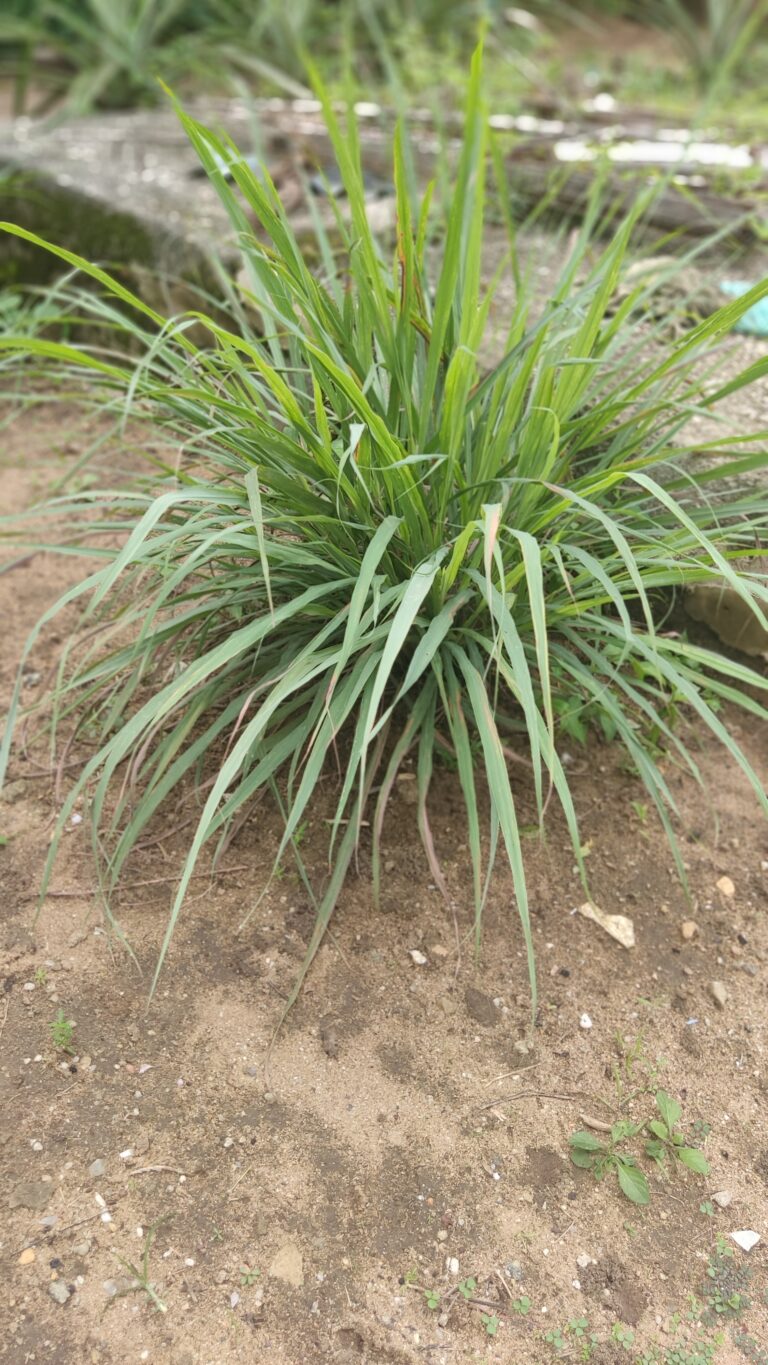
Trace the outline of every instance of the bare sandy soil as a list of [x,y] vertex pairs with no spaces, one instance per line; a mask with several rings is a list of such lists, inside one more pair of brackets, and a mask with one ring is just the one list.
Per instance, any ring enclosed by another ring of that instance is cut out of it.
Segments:
[[[682,896],[663,837],[645,815],[641,788],[609,747],[574,748],[569,765],[597,904],[633,918],[637,945],[626,951],[572,909],[583,899],[562,821],[553,809],[544,846],[532,836],[528,861],[541,992],[535,1028],[509,880],[500,867],[492,890],[479,962],[472,956],[470,900],[459,794],[449,773],[439,781],[431,820],[455,904],[459,940],[420,851],[407,779],[400,784],[388,836],[384,908],[373,911],[364,852],[306,986],[266,1061],[267,1048],[311,931],[312,914],[300,884],[288,866],[239,937],[236,927],[255,902],[275,851],[278,826],[267,806],[259,807],[231,845],[215,881],[201,874],[182,916],[157,996],[148,1011],[147,991],[195,798],[186,792],[128,869],[116,909],[136,961],[109,935],[100,910],[85,819],[71,823],[42,915],[33,918],[42,865],[59,801],[44,746],[17,749],[0,815],[0,1114],[0,1358],[13,1362],[169,1362],[186,1365],[479,1361],[542,1365],[554,1360],[716,1362],[768,1359],[768,829],[751,794],[711,739],[692,736],[709,795],[669,763],[666,773],[683,810],[692,906]],[[645,1209],[628,1203],[612,1177],[600,1183],[568,1160],[568,1134],[588,1126],[596,1138],[617,1118],[647,1118],[659,1086],[680,1101],[684,1131],[704,1143],[710,1175],[648,1173],[653,1197]],[[41,408],[4,430],[0,450],[0,505],[24,507],[76,458],[85,436],[68,433],[58,410]],[[25,632],[82,566],[40,554],[0,577],[0,692],[8,697]],[[58,658],[67,618],[33,650],[26,694],[32,701]],[[768,733],[740,717],[727,716],[760,773],[768,779]],[[50,1026],[59,1008],[75,1023],[71,1056],[53,1048]],[[321,866],[326,810],[315,810],[306,835],[306,857]],[[734,1229],[755,1230],[763,1240],[748,1254],[728,1239]],[[156,1300],[134,1284],[151,1228],[148,1274]],[[523,766],[513,771],[523,822],[531,806]]]

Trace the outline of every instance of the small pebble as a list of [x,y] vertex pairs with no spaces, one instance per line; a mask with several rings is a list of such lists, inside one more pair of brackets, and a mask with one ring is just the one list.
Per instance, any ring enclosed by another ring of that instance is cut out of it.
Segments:
[[588,1013],[584,1012],[580,1017],[579,1022],[579,1027],[584,1031],[590,1030],[593,1026],[592,1020]]
[[724,897],[731,898],[735,895],[735,885],[729,876],[725,875],[719,878],[716,884],[717,888]]
[[723,1209],[727,1208],[732,1202],[733,1197],[731,1192],[727,1190],[721,1190],[712,1194],[711,1198],[713,1202]]
[[743,1250],[747,1252],[751,1251],[761,1240],[761,1235],[752,1230],[737,1230],[730,1234],[731,1239]]
[[709,989],[710,994],[717,1008],[724,1009],[726,1003],[728,998],[728,994],[725,985],[720,981],[711,981]]
[[419,950],[414,949],[408,951],[415,965],[423,966],[427,964],[428,959],[424,953]]
[[459,1261],[455,1256],[447,1259],[447,1269],[451,1275],[456,1276],[459,1274]]
[[583,1270],[596,1263],[592,1257],[587,1253],[580,1253],[576,1259],[576,1263],[579,1269]]
[[681,936],[686,942],[691,940],[699,933],[699,927],[696,921],[690,920],[682,921],[681,928]]
[[103,1159],[95,1159],[88,1168],[88,1173],[92,1178],[96,1179],[104,1176],[106,1172],[106,1161]]
[[510,1279],[516,1282],[521,1282],[524,1278],[524,1272],[522,1264],[518,1261],[511,1261],[506,1264],[505,1270]]
[[64,1305],[70,1297],[70,1291],[64,1281],[58,1279],[51,1282],[48,1287],[48,1294],[60,1305]]
[[24,1249],[18,1259],[18,1264],[24,1266],[31,1264],[36,1260],[36,1255],[34,1249],[30,1247]]

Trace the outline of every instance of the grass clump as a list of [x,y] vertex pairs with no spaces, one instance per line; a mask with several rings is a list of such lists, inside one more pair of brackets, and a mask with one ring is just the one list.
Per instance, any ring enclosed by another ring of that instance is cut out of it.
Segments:
[[[211,345],[201,350],[186,334],[190,319],[164,320],[96,267],[58,251],[100,283],[104,297],[82,305],[144,350],[138,362],[79,345],[5,337],[0,346],[80,372],[177,443],[178,461],[158,468],[146,488],[57,499],[51,512],[68,520],[70,542],[106,532],[93,573],[61,600],[85,603],[86,648],[59,683],[57,716],[93,749],[61,810],[58,833],[85,792],[107,898],[149,822],[194,778],[203,803],[170,911],[158,973],[201,852],[220,844],[255,797],[271,791],[285,820],[275,868],[292,848],[318,914],[303,972],[315,953],[362,839],[369,840],[374,895],[379,893],[382,836],[389,797],[404,761],[415,761],[417,823],[434,881],[448,894],[428,817],[434,768],[444,760],[455,769],[465,808],[476,940],[498,851],[508,859],[535,1000],[534,957],[518,809],[506,765],[511,749],[526,751],[538,824],[556,795],[584,877],[574,802],[558,746],[558,716],[568,715],[624,747],[675,850],[676,803],[665,772],[670,758],[699,778],[695,757],[671,721],[684,710],[718,738],[768,807],[760,782],[718,711],[725,700],[762,716],[759,675],[658,627],[658,611],[671,593],[719,574],[761,618],[768,589],[733,558],[753,555],[766,524],[766,499],[725,478],[766,464],[762,443],[747,436],[705,472],[684,464],[687,419],[761,374],[763,361],[723,386],[712,383],[701,357],[768,287],[755,288],[661,352],[637,341],[636,296],[611,304],[634,223],[622,223],[595,262],[588,253],[594,208],[543,312],[533,313],[510,227],[510,260],[518,284],[503,359],[486,373],[479,356],[495,290],[482,284],[488,130],[478,55],[472,73],[463,147],[443,213],[432,209],[431,192],[414,208],[402,138],[396,138],[397,243],[393,254],[379,245],[367,222],[355,121],[343,130],[326,100],[326,118],[348,194],[350,221],[336,225],[344,245],[340,266],[321,231],[323,279],[310,270],[268,176],[254,173],[230,146],[182,112],[180,116],[238,231],[249,279],[247,312],[234,300],[231,328],[207,320]],[[337,773],[325,880],[310,874],[296,838],[332,768]],[[436,281],[427,266],[432,232],[444,233]],[[5,764],[19,694],[1,753]],[[233,185],[221,175],[222,160],[232,162]]]

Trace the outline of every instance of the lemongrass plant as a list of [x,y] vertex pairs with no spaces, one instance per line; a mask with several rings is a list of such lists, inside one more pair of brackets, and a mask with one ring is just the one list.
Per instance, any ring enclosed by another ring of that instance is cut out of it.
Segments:
[[[240,236],[250,301],[228,329],[202,315],[167,322],[101,270],[58,249],[102,288],[87,305],[93,318],[130,337],[132,359],[82,346],[4,338],[0,346],[86,374],[90,385],[176,439],[178,464],[154,470],[149,487],[56,499],[51,508],[85,548],[103,530],[94,571],[58,603],[84,602],[91,644],[58,683],[56,721],[96,744],[60,811],[45,878],[75,803],[85,797],[107,895],[143,832],[190,781],[200,785],[202,806],[172,901],[153,990],[201,852],[217,845],[254,797],[271,791],[285,820],[275,867],[292,847],[315,901],[317,920],[300,977],[313,959],[361,839],[370,842],[374,895],[379,891],[382,834],[389,798],[403,762],[415,762],[418,826],[435,882],[445,886],[429,822],[429,793],[442,754],[449,759],[464,801],[476,935],[498,850],[509,862],[535,1002],[535,967],[518,812],[508,774],[509,747],[524,747],[540,823],[552,793],[559,799],[583,875],[576,812],[559,745],[562,720],[599,730],[626,750],[670,839],[682,876],[669,762],[700,772],[672,716],[688,709],[739,764],[768,812],[762,784],[719,713],[724,699],[763,717],[764,677],[658,626],[658,600],[716,574],[762,619],[768,589],[746,565],[767,525],[767,498],[732,477],[766,466],[761,434],[722,439],[717,460],[698,465],[685,433],[689,419],[762,374],[765,361],[718,386],[702,358],[768,286],[756,287],[665,349],[638,343],[634,297],[611,303],[634,223],[624,222],[595,260],[587,222],[551,299],[531,314],[521,261],[512,261],[519,284],[503,358],[486,373],[479,355],[495,289],[482,283],[488,131],[478,54],[472,72],[463,145],[450,195],[433,211],[430,191],[414,213],[401,134],[394,140],[397,248],[380,247],[367,222],[356,124],[342,126],[326,100],[324,112],[350,203],[339,270],[324,240],[325,278],[309,266],[268,176],[255,174],[230,145],[180,111],[180,117]],[[295,837],[328,774],[330,756],[341,763],[325,868],[306,868]],[[186,334],[192,320],[208,322],[209,345],[201,348]],[[445,228],[438,269],[427,249],[435,223]],[[16,691],[1,757],[5,766],[19,702]]]

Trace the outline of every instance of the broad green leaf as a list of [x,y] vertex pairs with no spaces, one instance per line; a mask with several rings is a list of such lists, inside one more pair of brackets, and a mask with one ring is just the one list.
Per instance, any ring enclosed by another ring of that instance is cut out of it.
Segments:
[[634,1203],[638,1205],[647,1205],[650,1200],[650,1193],[646,1177],[637,1167],[631,1164],[625,1159],[619,1159],[617,1166],[618,1181],[623,1193]]

